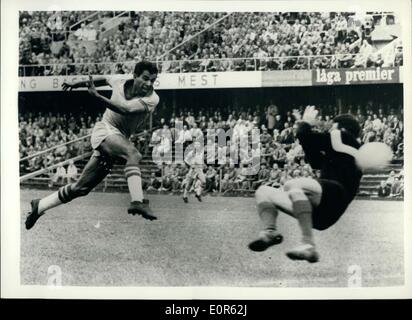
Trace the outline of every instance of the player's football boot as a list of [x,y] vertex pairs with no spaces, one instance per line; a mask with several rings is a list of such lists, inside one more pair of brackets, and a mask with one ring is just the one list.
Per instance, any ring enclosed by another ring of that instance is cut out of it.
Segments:
[[128,209],[128,213],[134,215],[139,214],[137,215],[141,215],[144,218],[150,220],[156,220],[157,218],[153,213],[150,207],[149,206],[149,202],[147,199],[143,199],[143,202],[137,201],[135,201],[131,202],[130,206]]
[[195,197],[199,200],[197,201],[202,202],[202,200],[201,196],[196,194]]
[[188,198],[187,197],[183,197],[183,201],[186,203],[188,203]]
[[277,231],[276,230],[268,229],[269,230],[264,230],[260,232],[258,239],[257,239],[249,244],[249,249],[253,251],[260,252],[265,250],[274,245],[280,244],[283,240],[283,236]]
[[31,201],[31,210],[32,211],[28,212],[26,219],[25,224],[27,230],[31,229],[35,224],[37,221],[41,216],[38,212],[38,208],[40,200],[41,199],[35,199]]
[[316,249],[313,245],[309,244],[303,244],[288,252],[286,254],[290,259],[295,260],[305,260],[311,263],[314,263],[319,261],[319,255],[316,250]]

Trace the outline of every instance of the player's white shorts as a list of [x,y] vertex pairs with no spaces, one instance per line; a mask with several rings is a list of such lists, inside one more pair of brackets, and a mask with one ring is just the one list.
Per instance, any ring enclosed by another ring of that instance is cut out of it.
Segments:
[[108,136],[116,134],[116,135],[120,135],[126,138],[124,134],[120,132],[121,131],[111,125],[103,121],[101,121],[96,123],[93,129],[91,137],[91,145],[94,150],[94,154],[98,156],[100,153],[96,150],[100,145]]
[[203,172],[203,168],[199,167],[191,167],[187,175],[188,178],[191,179],[196,179],[196,178],[200,180],[203,184],[206,183],[206,178]]

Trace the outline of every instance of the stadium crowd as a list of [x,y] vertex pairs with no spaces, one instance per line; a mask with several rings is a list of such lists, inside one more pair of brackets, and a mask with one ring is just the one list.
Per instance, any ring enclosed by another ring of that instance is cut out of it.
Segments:
[[[131,138],[141,153],[147,155],[164,153],[176,144],[181,144],[185,147],[201,137],[205,143],[205,158],[206,192],[249,192],[255,190],[261,185],[281,186],[289,179],[297,177],[316,176],[318,172],[305,163],[303,151],[295,137],[296,125],[291,111],[280,113],[277,106],[272,103],[264,111],[256,107],[254,111],[229,107],[225,109],[220,108],[198,111],[178,110],[167,118],[161,118],[153,124],[158,130]],[[71,114],[35,113],[26,113],[19,116],[20,158],[26,157],[91,133],[94,123],[101,119],[101,115],[93,117],[84,113],[77,117]],[[361,142],[382,141],[389,145],[397,158],[403,158],[403,116],[393,109],[385,110],[383,108],[373,109],[371,103],[362,108],[349,107],[346,111],[355,115],[360,122],[362,129]],[[92,150],[88,139],[83,139],[75,143],[61,146],[54,150],[20,162],[21,174],[44,169]],[[186,175],[189,169],[189,165],[167,161],[159,163],[160,175],[153,174],[143,182],[145,189],[155,191],[181,192],[187,183]],[[251,129],[259,129],[260,141],[254,141],[257,148],[249,148],[249,153],[243,153],[245,149],[236,149],[240,162],[230,161],[230,154],[234,151],[235,145],[226,142],[240,140],[243,135],[249,137],[250,144]],[[328,130],[332,124],[333,117],[343,111],[338,108],[325,105],[320,108],[319,125],[320,130]],[[65,178],[74,180],[74,170],[61,166],[49,173],[51,185]],[[209,149],[207,142],[207,135],[221,129],[227,138],[213,146],[214,150]],[[386,182],[386,189],[390,188],[390,194],[400,194],[404,180],[399,178],[396,184],[391,180]],[[253,163],[253,157],[261,157],[258,163]],[[174,130],[180,126],[184,130],[180,131]],[[250,169],[255,169],[252,175]]]
[[[33,12],[25,11],[20,12],[19,27],[19,59],[20,65],[30,66],[20,70],[20,75],[30,76],[80,74],[85,71],[84,66],[80,67],[73,65],[73,63],[93,63],[97,62],[82,43],[84,41],[93,41],[98,39],[100,31],[98,27],[104,18],[112,17],[117,12],[107,11],[37,11]],[[57,49],[53,49],[53,44],[56,44]],[[96,24],[90,23],[97,20]]]
[[28,113],[19,115],[19,135],[20,143],[19,147],[20,159],[24,158],[56,146],[62,145],[52,152],[47,152],[20,162],[20,170],[21,174],[35,171],[46,168],[84,153],[91,150],[90,139],[84,139],[72,144],[64,145],[63,144],[81,137],[90,134],[95,122],[100,120],[100,116],[93,119],[90,115],[84,114],[78,117],[71,114],[57,114],[49,113],[45,114],[39,113]]
[[401,171],[396,174],[395,171],[391,171],[387,179],[382,181],[381,182],[379,188],[378,186],[377,195],[380,198],[394,198],[399,197],[403,198],[404,194],[404,174],[402,169]]
[[[23,12],[20,16],[20,65],[33,65],[20,72],[26,75],[73,75],[89,73],[98,74],[129,73],[134,62],[143,59],[160,61],[159,65],[161,72],[172,72],[270,70],[321,68],[338,68],[371,67],[402,65],[403,61],[402,44],[396,45],[396,53],[387,60],[371,45],[371,35],[376,21],[370,16],[360,18],[353,14],[345,13],[297,13],[234,13],[215,24],[226,13],[168,12],[131,12],[130,19],[125,19],[112,34],[107,34],[99,28],[100,23],[95,24],[83,22],[77,30],[69,30],[70,25],[85,18],[90,12],[68,12]],[[98,40],[93,50],[87,49],[82,41],[93,41]],[[208,29],[197,36],[195,40],[188,41],[174,50],[170,50],[207,28]],[[51,52],[52,41],[60,42],[59,50]],[[104,11],[97,19],[104,17]]]
[[[295,69],[382,66],[382,57],[372,55],[375,50],[371,43],[371,33],[374,27],[374,20],[369,18],[361,22],[353,14],[345,13],[295,13],[234,13],[216,27],[206,31],[203,36],[199,46],[188,46],[170,55],[165,59],[173,61],[163,64],[163,71],[170,72],[206,71],[247,70],[272,70]],[[189,61],[179,64],[177,60],[189,60],[196,59],[195,63]],[[218,58],[227,60],[213,61]],[[247,57],[255,59],[239,59]]]
[[[252,191],[262,184],[277,186],[282,186],[287,179],[303,176],[316,176],[317,172],[312,170],[310,166],[305,162],[302,148],[296,138],[296,127],[291,110],[281,115],[273,104],[267,108],[266,114],[255,112],[216,109],[208,112],[200,111],[196,114],[192,111],[182,111],[172,114],[168,120],[162,117],[157,125],[161,129],[153,132],[151,139],[154,154],[158,156],[169,152],[174,144],[187,145],[200,138],[204,139],[205,151],[205,159],[207,163],[204,168],[207,178],[206,190],[226,192],[235,190]],[[346,112],[352,113],[359,120],[362,129],[361,138],[362,143],[377,141],[383,142],[391,147],[396,158],[403,158],[403,125],[402,114],[395,113],[395,109],[385,110],[378,108],[375,112],[369,103],[365,108],[358,108],[350,107]],[[154,177],[150,186],[150,190],[169,191],[177,192],[185,187],[185,173],[188,169],[184,167],[174,165],[167,158],[161,165],[164,172],[163,177]],[[261,159],[259,168],[252,175],[247,172],[253,167],[253,158],[257,151],[249,148],[249,154],[241,154],[242,149],[238,150],[241,162],[235,163],[228,161],[235,145],[225,143],[230,140],[239,142],[240,135],[250,136],[251,129],[258,129],[260,133],[260,140],[257,145]],[[337,108],[324,106],[319,117],[319,129],[325,131],[330,129],[335,115],[343,112]],[[217,143],[211,151],[207,143],[208,135],[217,130],[222,130],[229,137],[221,144]],[[184,129],[178,132],[174,129],[179,126]]]

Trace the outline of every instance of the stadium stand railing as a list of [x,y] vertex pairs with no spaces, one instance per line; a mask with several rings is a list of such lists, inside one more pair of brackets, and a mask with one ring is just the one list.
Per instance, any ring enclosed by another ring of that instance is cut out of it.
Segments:
[[[55,168],[56,168],[60,165],[66,165],[72,160],[73,162],[78,161],[87,157],[91,155],[91,152],[87,152],[77,156],[70,159],[67,159],[56,164],[54,164],[46,168],[41,169],[33,172],[27,173],[21,176],[20,177],[20,183],[30,179],[44,174]],[[61,147],[65,146],[87,139],[89,139],[91,135],[90,134],[81,137],[46,149],[24,157],[19,160],[21,164],[21,162],[27,161],[33,158],[41,156],[50,152],[52,152]]]
[[[283,70],[310,70],[319,68],[334,69],[341,69],[349,67],[339,59],[347,56],[347,54],[338,54],[334,55],[298,56],[289,56],[269,57],[259,58],[255,57],[243,58],[229,58],[189,60],[151,61],[157,65],[161,73],[209,72],[228,71],[260,71]],[[19,65],[19,73],[22,77],[37,75],[44,75],[44,70],[50,70],[49,74],[53,76],[53,68],[61,67],[59,69],[64,70],[64,73],[58,75],[76,75],[75,68],[80,67],[94,66],[99,70],[106,70],[110,69],[114,73],[119,64],[123,66],[127,71],[131,71],[136,61],[131,60],[122,62],[88,63],[51,64],[35,65]],[[351,60],[355,61],[358,56],[362,56],[362,54],[351,54]],[[328,65],[320,67],[316,65],[320,60]],[[297,61],[301,61],[298,67],[296,65]],[[355,68],[353,65],[348,68]]]
[[[382,170],[374,171],[369,171],[364,173],[358,193],[358,198],[369,199],[378,197],[377,191],[381,182],[387,180],[392,170],[397,176],[403,168],[403,159],[395,159],[388,167]],[[42,189],[49,189],[49,177],[41,176],[60,165],[67,165],[70,160],[74,161],[80,172],[87,163],[87,158],[91,155],[91,151],[87,153],[64,161],[47,168],[31,173],[24,175],[20,179],[22,187],[34,187]],[[128,192],[127,182],[124,176],[123,166],[119,164],[115,164],[110,173],[94,190],[105,192]],[[219,191],[212,194],[227,196],[254,196],[253,182],[256,180],[252,177],[247,177],[245,181],[235,183],[233,180],[225,191],[221,189],[222,185],[219,182]],[[164,166],[160,166],[154,163],[151,156],[153,150],[148,148],[141,161],[141,168],[143,180],[148,180],[153,172],[159,178],[163,178]],[[146,192],[158,194],[169,193],[173,191],[163,191],[163,182],[161,182],[159,189]],[[223,176],[223,170],[217,167],[217,173],[219,177],[220,182]],[[55,188],[64,184],[63,179],[63,183],[56,183]],[[30,156],[32,157],[37,156],[37,154]],[[403,197],[396,197],[395,200]]]
[[[65,166],[72,160],[81,172],[87,162],[87,160],[92,154],[91,150],[87,152],[54,164],[48,167],[32,172],[26,173],[20,176],[20,183],[22,187],[34,187],[44,189],[49,188],[49,183],[51,179],[48,174],[54,169],[60,166]],[[107,178],[94,189],[103,191],[110,190],[127,190],[127,183],[124,177],[123,166],[115,164],[110,174],[106,177]],[[36,157],[42,156],[55,150],[65,145],[69,145],[90,138],[90,134],[55,146],[27,156],[20,159],[20,163]],[[149,153],[146,153],[141,162],[141,169],[143,178],[147,178],[153,172],[158,174],[160,170],[151,160]],[[142,134],[137,134],[136,137],[137,138]],[[62,184],[55,184],[58,186]]]
[[99,13],[99,11],[96,11],[94,12],[82,19],[78,21],[70,26],[69,27],[70,32],[74,32],[74,30],[81,26],[82,23],[86,23],[88,21],[93,18],[98,17]]
[[130,19],[131,13],[130,11],[124,11],[103,22],[99,27],[99,31],[101,32],[99,37],[102,39],[108,37],[116,32],[115,28],[119,26],[125,19]]

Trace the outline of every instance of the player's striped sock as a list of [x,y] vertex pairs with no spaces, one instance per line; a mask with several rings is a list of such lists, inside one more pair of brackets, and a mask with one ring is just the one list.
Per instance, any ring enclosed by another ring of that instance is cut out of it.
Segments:
[[309,200],[302,190],[291,190],[289,193],[290,198],[292,201],[293,212],[295,216],[299,223],[300,228],[302,232],[302,242],[308,244],[315,245],[314,240],[312,226],[312,206]]
[[184,188],[183,194],[183,198],[187,198],[188,196],[189,189],[188,191],[189,188],[190,190],[190,185],[188,182]]
[[72,192],[71,191],[71,184],[68,184],[68,185],[61,187],[58,192],[58,196],[62,203],[66,203],[69,202],[74,199],[74,196]]
[[142,202],[143,200],[143,194],[141,176],[141,172],[139,167],[135,165],[126,165],[125,169],[124,170],[128,185],[129,190],[131,197],[131,201],[137,201]]
[[267,202],[262,202],[257,205],[258,211],[258,213],[264,225],[265,229],[269,229],[276,230],[276,225],[278,213],[278,211],[276,207],[273,203]]
[[199,183],[197,183],[195,187],[195,192],[197,196],[201,196],[202,192],[202,185]]
[[38,208],[38,214],[42,214],[47,210],[68,202],[72,200],[73,198],[72,194],[71,193],[71,186],[70,184],[60,188],[59,191],[55,192],[44,198],[40,200]]

